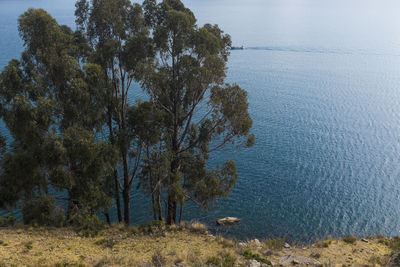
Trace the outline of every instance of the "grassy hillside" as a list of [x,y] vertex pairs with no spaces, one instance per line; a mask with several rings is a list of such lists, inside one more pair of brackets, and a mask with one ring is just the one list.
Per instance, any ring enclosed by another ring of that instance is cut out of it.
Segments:
[[69,228],[34,228],[30,227],[10,228],[0,228],[0,266],[250,266],[264,266],[268,264],[278,265],[283,256],[294,255],[315,259],[325,266],[387,266],[393,251],[398,249],[399,243],[398,239],[386,239],[382,237],[369,238],[367,242],[348,237],[343,240],[329,240],[321,241],[309,246],[288,246],[283,240],[274,240],[238,242],[220,237],[209,235],[203,225],[196,223],[179,227],[167,228],[161,225],[125,228],[119,224],[108,228],[95,237],[84,237]]

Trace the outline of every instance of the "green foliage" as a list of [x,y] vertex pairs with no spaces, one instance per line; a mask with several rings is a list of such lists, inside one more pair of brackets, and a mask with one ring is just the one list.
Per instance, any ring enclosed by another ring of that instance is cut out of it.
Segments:
[[231,267],[235,266],[235,264],[236,260],[229,254],[225,254],[222,258],[215,256],[209,257],[206,262],[206,265],[212,266],[216,266]]
[[348,236],[343,237],[343,241],[349,244],[353,244],[357,241],[357,237],[355,236],[350,235]]
[[268,259],[262,258],[260,255],[249,250],[244,250],[242,254],[243,255],[245,259],[253,259],[258,261],[259,262],[260,262],[270,265],[271,263]]
[[33,242],[31,241],[27,241],[29,242],[24,243],[24,247],[28,250],[31,250],[33,247]]
[[0,227],[7,227],[14,226],[16,223],[16,218],[12,216],[8,216],[3,218],[1,216],[0,219]]
[[[225,197],[229,195],[237,179],[236,167],[233,162],[229,161],[212,170],[206,167],[211,152],[236,143],[242,144],[243,139],[248,139],[247,145],[251,146],[254,142],[254,138],[250,133],[252,121],[248,113],[247,93],[237,85],[230,85],[223,82],[226,75],[226,66],[231,44],[230,36],[225,34],[218,26],[206,24],[202,27],[197,27],[195,15],[178,0],[165,0],[157,4],[156,1],[149,0],[144,2],[145,22],[151,27],[156,53],[156,65],[146,73],[142,83],[143,87],[150,96],[154,105],[167,115],[162,126],[162,139],[166,144],[160,148],[168,155],[169,175],[163,191],[167,192],[169,205],[167,220],[168,224],[175,223],[177,204],[184,205],[186,200],[191,200],[203,208],[207,209],[211,208],[210,203],[219,197]],[[204,111],[199,111],[202,105]]]
[[385,244],[383,245],[389,246],[391,242],[390,241],[389,239],[385,238],[380,238],[378,241],[378,243]]
[[[224,147],[248,147],[254,144],[254,137],[250,132],[252,121],[248,112],[247,92],[237,85],[225,83],[227,62],[232,40],[216,25],[197,26],[194,14],[179,0],[145,1],[142,6],[127,0],[79,0],[76,4],[76,31],[61,25],[43,9],[29,9],[18,18],[18,30],[25,46],[20,59],[10,61],[0,74],[0,115],[12,137],[9,143],[0,135],[0,209],[14,208],[21,203],[24,208],[24,222],[45,225],[60,225],[64,223],[54,209],[54,200],[42,195],[51,192],[66,194],[68,222],[85,235],[94,235],[102,227],[94,213],[108,212],[113,202],[113,198],[117,200],[117,214],[126,224],[130,223],[130,195],[134,181],[138,180],[138,189],[151,198],[154,220],[164,220],[161,203],[167,202],[167,224],[176,223],[178,204],[182,209],[187,201],[192,201],[205,210],[213,209],[216,198],[229,196],[238,178],[236,166],[232,161],[223,162],[214,168],[206,165],[212,153]],[[129,101],[134,82],[140,84],[149,102],[138,100],[134,104]],[[164,228],[153,225],[142,229],[149,232],[158,232]],[[123,199],[124,219],[121,214],[120,193]]]
[[92,214],[88,214],[81,211],[76,212],[73,216],[72,224],[75,230],[79,235],[87,237],[93,237],[97,236],[100,232],[102,230],[103,230],[105,225],[103,221],[97,216]]
[[60,177],[65,177],[69,190],[71,199],[79,206],[77,208],[89,210],[93,212],[100,209],[108,208],[111,204],[111,197],[109,193],[109,189],[112,185],[110,175],[115,157],[115,152],[112,147],[105,142],[100,142],[96,141],[94,133],[86,130],[80,127],[71,127],[66,130],[64,138],[64,144],[66,156],[74,167],[72,173],[61,173]]
[[43,195],[37,198],[25,203],[22,210],[23,218],[25,224],[37,225],[46,226],[53,226],[60,227],[64,225],[65,221],[63,211],[57,208],[56,209],[55,201],[54,197]]
[[139,227],[139,231],[144,234],[159,235],[163,235],[166,229],[167,229],[165,223],[162,221],[151,221],[153,222],[148,222],[140,225]]
[[222,261],[221,260],[219,257],[213,256],[211,258],[210,256],[206,262],[207,265],[217,266],[221,266]]
[[235,266],[235,264],[236,260],[229,254],[225,254],[224,257],[222,264],[222,266],[227,267],[231,267]]
[[[113,151],[97,139],[96,132],[101,130],[105,116],[105,98],[107,92],[102,68],[95,64],[81,64],[86,60],[83,56],[87,51],[83,36],[64,26],[60,26],[48,13],[40,9],[30,9],[19,17],[19,30],[25,48],[20,61],[12,60],[0,75],[0,92],[1,116],[13,138],[10,148],[4,155],[1,163],[2,171],[0,175],[0,208],[14,207],[19,200],[30,202],[40,192],[48,192],[50,183],[55,190],[62,191],[66,190],[73,205],[93,210],[105,209],[110,205],[109,170],[113,162]],[[25,202],[25,206],[32,205]]]

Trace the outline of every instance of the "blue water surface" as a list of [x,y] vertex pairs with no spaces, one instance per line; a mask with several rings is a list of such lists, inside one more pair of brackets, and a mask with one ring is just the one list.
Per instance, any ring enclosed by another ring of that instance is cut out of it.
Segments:
[[[233,37],[234,46],[244,45],[247,49],[232,51],[229,61],[228,81],[235,82],[248,91],[251,115],[254,121],[253,131],[256,136],[256,144],[253,148],[238,151],[226,149],[213,155],[211,164],[233,159],[237,164],[240,176],[237,185],[229,199],[218,200],[216,209],[207,213],[189,204],[184,211],[184,220],[199,220],[208,224],[214,232],[231,235],[239,239],[272,237],[279,236],[301,241],[309,241],[329,235],[338,236],[349,234],[363,235],[380,233],[392,236],[399,234],[400,226],[400,31],[400,2],[393,0],[372,1],[366,0],[278,0],[185,0],[185,4],[195,12],[199,24],[216,23]],[[19,58],[23,46],[17,31],[17,17],[29,7],[43,7],[62,24],[66,24],[74,28],[74,0],[0,0],[0,70],[13,58]],[[135,224],[150,219],[149,208],[150,202],[133,191],[133,214]],[[234,215],[242,219],[242,225],[229,229],[215,228],[215,218]],[[5,126],[1,125],[1,133],[6,134]]]

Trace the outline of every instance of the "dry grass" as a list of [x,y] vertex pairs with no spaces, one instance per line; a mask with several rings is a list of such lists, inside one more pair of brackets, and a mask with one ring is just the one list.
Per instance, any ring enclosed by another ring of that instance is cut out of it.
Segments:
[[18,230],[14,228],[0,228],[0,266],[10,266],[14,264],[18,266],[203,266],[217,264],[221,266],[239,266],[246,263],[244,255],[257,255],[261,258],[270,260],[276,264],[281,256],[289,254],[315,258],[322,263],[339,264],[348,266],[353,265],[384,266],[391,251],[390,247],[376,239],[371,240],[367,243],[360,241],[350,244],[340,240],[330,240],[328,247],[316,245],[305,247],[282,248],[282,240],[267,241],[261,242],[261,246],[243,249],[239,248],[236,242],[222,237],[214,237],[208,234],[204,226],[194,222],[183,227],[161,228],[156,231],[150,231],[146,228],[146,233],[135,227],[127,227],[116,225],[104,231],[98,237],[82,237],[76,234],[72,229],[64,228],[59,229],[43,228],[24,228]]

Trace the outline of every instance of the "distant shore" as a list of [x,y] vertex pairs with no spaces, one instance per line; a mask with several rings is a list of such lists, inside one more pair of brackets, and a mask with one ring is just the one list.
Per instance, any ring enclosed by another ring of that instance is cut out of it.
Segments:
[[382,236],[368,237],[361,239],[353,237],[346,237],[341,240],[335,239],[330,239],[319,241],[307,246],[289,244],[280,239],[260,240],[255,239],[247,242],[238,242],[218,236],[210,235],[205,226],[199,223],[187,223],[179,227],[154,226],[140,227],[126,227],[122,225],[116,225],[107,228],[94,237],[84,237],[70,228],[51,228],[22,226],[18,227],[0,228],[0,266],[265,266],[269,265],[280,266],[302,265],[313,266],[395,266],[400,245],[400,240],[396,238],[389,239]]

